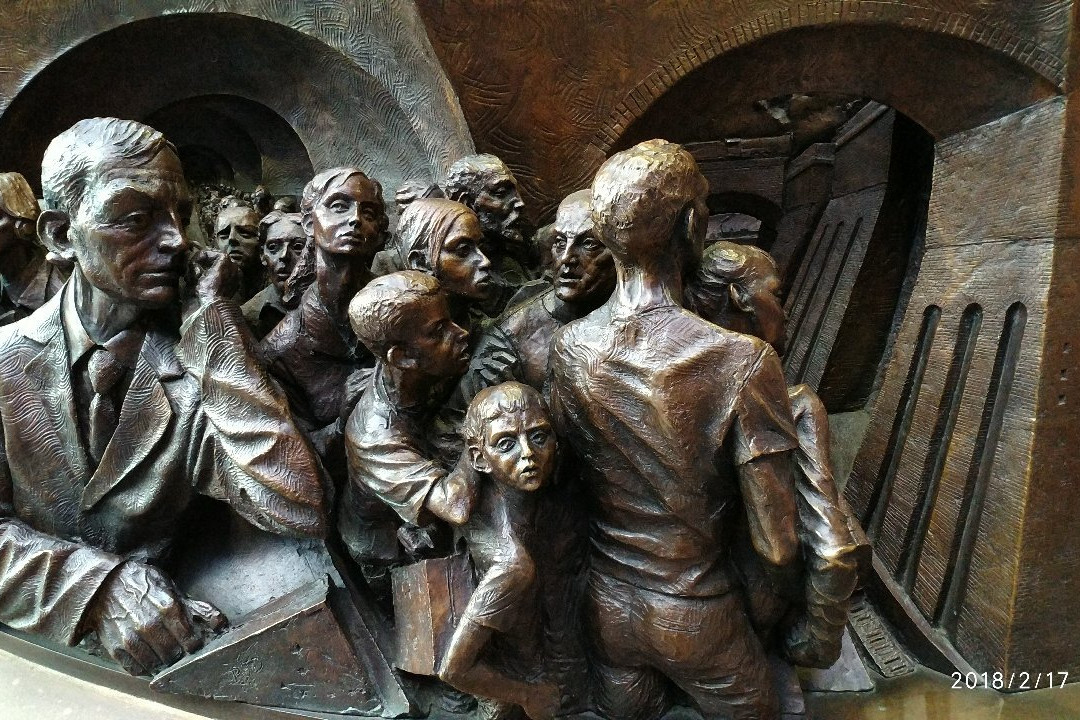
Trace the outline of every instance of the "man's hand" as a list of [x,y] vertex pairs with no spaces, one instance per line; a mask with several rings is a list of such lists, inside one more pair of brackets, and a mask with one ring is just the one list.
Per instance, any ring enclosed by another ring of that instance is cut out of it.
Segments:
[[210,250],[199,250],[193,256],[191,261],[196,271],[197,279],[196,294],[202,304],[207,304],[217,299],[231,298],[239,288],[240,274],[238,268],[225,254]]
[[98,592],[88,616],[88,627],[96,631],[100,643],[108,654],[133,675],[148,674],[161,667],[171,665],[186,653],[194,652],[202,646],[206,635],[223,627],[226,621],[223,615],[208,603],[186,599],[166,576],[156,568],[134,561],[128,561],[118,567]]

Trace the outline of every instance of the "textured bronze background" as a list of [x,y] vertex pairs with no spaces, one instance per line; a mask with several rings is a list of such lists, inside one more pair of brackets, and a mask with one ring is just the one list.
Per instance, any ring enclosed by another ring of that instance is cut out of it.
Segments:
[[[546,221],[563,195],[584,187],[609,150],[657,134],[678,142],[777,133],[752,107],[753,101],[792,92],[829,91],[878,99],[919,120],[937,137],[977,125],[1053,93],[1064,81],[1070,1],[1058,0],[1028,2],[963,0],[821,0],[813,3],[784,0],[689,0],[647,3],[530,0],[514,3],[512,18],[502,2],[418,2],[434,47],[448,72],[479,150],[500,155],[518,176],[530,212]],[[632,125],[655,105],[666,122],[650,122],[650,130],[632,134]],[[679,128],[700,129],[723,130],[712,136],[690,137]]]
[[[429,43],[413,4],[407,0],[344,1],[260,0],[62,0],[47,2],[21,0],[0,6],[0,53],[6,65],[0,71],[0,166],[23,169],[35,185],[43,149],[51,138],[81,116],[110,115],[143,120],[202,115],[226,105],[225,118],[252,142],[264,158],[263,176],[271,192],[298,192],[314,170],[352,164],[382,179],[390,208],[395,188],[405,179],[434,179],[460,156],[473,150],[470,135],[450,85]],[[307,177],[297,176],[296,153],[278,159],[292,145],[306,150]],[[177,103],[188,105],[186,113],[175,113]],[[222,144],[237,157],[237,145]]]

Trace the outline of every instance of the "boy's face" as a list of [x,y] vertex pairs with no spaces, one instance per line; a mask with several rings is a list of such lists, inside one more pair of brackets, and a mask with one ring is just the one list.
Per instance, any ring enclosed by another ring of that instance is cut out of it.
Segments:
[[483,446],[474,453],[474,466],[478,471],[489,473],[495,481],[525,491],[536,490],[549,480],[554,470],[556,447],[555,436],[546,414],[537,405],[530,405],[522,411],[502,413],[489,422],[485,430]]
[[408,357],[416,361],[416,367],[426,375],[437,377],[454,377],[462,374],[468,366],[468,333],[451,319],[445,297],[441,293],[423,298],[410,309],[412,331],[408,341],[402,343]]

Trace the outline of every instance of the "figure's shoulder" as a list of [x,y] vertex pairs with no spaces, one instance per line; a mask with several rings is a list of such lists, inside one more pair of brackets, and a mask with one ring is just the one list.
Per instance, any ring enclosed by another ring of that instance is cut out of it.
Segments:
[[528,332],[538,324],[553,321],[546,303],[554,294],[554,289],[549,286],[547,290],[534,295],[508,309],[495,321],[494,326],[510,337],[517,337]]

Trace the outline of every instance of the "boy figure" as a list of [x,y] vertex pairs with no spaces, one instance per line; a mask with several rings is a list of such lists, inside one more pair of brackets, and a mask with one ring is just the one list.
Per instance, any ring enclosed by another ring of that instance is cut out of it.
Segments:
[[440,678],[462,691],[483,697],[495,698],[521,705],[532,719],[552,716],[559,699],[558,687],[550,684],[533,684],[507,676],[483,657],[494,635],[508,636],[519,649],[535,649],[537,575],[535,564],[526,544],[534,519],[534,492],[551,479],[555,467],[556,439],[544,404],[537,390],[520,383],[509,382],[481,390],[470,405],[462,428],[470,467],[487,478],[480,480],[477,502],[462,531],[479,580],[450,642],[439,669]]
[[598,700],[602,714],[622,720],[652,720],[665,712],[670,682],[689,695],[705,717],[769,720],[779,717],[779,704],[764,650],[746,616],[738,581],[730,572],[729,539],[741,516],[747,517],[752,547],[773,574],[785,573],[797,558],[798,544],[791,455],[797,444],[786,388],[776,352],[761,340],[722,329],[682,309],[683,276],[700,262],[707,219],[707,182],[690,154],[677,145],[654,139],[612,156],[599,170],[593,184],[593,214],[602,243],[611,251],[617,270],[616,290],[602,307],[556,332],[551,357],[553,415],[583,461],[585,484],[593,498],[587,615],[599,679]]
[[457,526],[467,519],[472,494],[462,472],[449,472],[436,461],[426,439],[431,413],[436,406],[432,401],[433,388],[463,371],[467,362],[467,332],[451,320],[447,302],[436,279],[418,271],[400,271],[373,280],[352,298],[348,310],[349,319],[359,341],[378,359],[370,385],[353,410],[346,425],[345,440],[349,477],[339,511],[339,531],[351,555],[364,569],[369,581],[381,582],[386,567],[400,559],[398,551],[398,528],[406,521],[400,537],[415,549],[431,543],[423,528],[440,519]]

